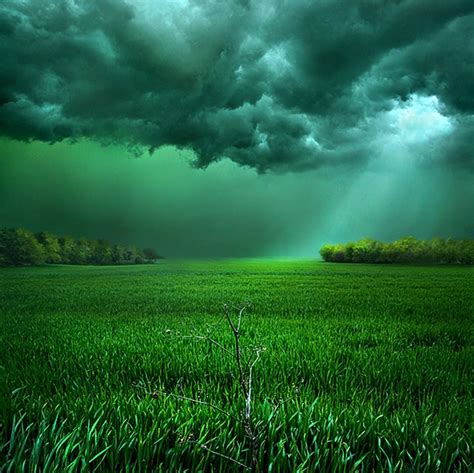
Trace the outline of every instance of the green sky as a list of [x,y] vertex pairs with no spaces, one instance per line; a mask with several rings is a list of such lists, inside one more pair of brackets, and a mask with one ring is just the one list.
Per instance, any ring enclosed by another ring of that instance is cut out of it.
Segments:
[[0,9],[0,226],[19,226],[149,246],[170,257],[237,256],[315,256],[320,244],[369,236],[388,240],[409,234],[424,238],[433,236],[474,237],[474,3],[470,0],[414,0],[349,2],[345,0],[231,0],[227,1],[149,0],[3,0]]
[[403,162],[390,169],[354,170],[330,169],[293,173],[259,175],[253,170],[225,160],[211,165],[206,169],[195,169],[190,164],[191,154],[167,147],[151,156],[135,157],[120,147],[103,147],[92,142],[50,145],[37,142],[29,144],[3,139],[0,143],[0,220],[3,226],[24,226],[33,230],[48,229],[57,233],[109,238],[113,241],[151,246],[170,257],[243,256],[310,256],[316,254],[320,244],[327,241],[338,241],[368,236],[390,240],[409,233],[423,238],[438,235],[464,237],[474,234],[473,213],[474,192],[471,175],[437,169],[420,169],[411,163]]

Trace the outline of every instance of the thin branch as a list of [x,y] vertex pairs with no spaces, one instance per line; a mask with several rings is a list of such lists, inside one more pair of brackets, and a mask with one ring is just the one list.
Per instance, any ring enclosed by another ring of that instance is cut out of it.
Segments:
[[208,341],[222,350],[227,354],[230,356],[234,356],[234,355],[231,351],[221,344],[215,340],[208,336],[202,335],[183,335],[185,336],[180,336],[180,338],[193,338],[197,340],[206,340]]
[[[265,348],[257,346],[249,347],[241,346],[241,329],[242,319],[245,311],[251,304],[247,302],[238,307],[224,303],[224,314],[234,339],[234,349],[228,348],[210,336],[197,334],[185,336],[177,335],[183,338],[192,338],[196,340],[206,340],[220,349],[227,355],[233,358],[237,366],[240,388],[239,398],[244,401],[244,409],[237,418],[220,407],[208,402],[173,393],[162,393],[178,399],[207,406],[233,419],[242,425],[245,434],[245,438],[250,448],[252,459],[251,467],[229,456],[213,450],[206,445],[209,441],[205,443],[187,439],[189,443],[194,443],[212,454],[217,455],[246,469],[255,472],[259,471],[258,459],[260,431],[260,421],[256,425],[252,416],[252,395],[253,371]],[[212,333],[208,328],[207,334]],[[235,311],[236,315],[232,315]]]
[[230,310],[227,304],[224,304],[224,310],[226,317],[231,329],[234,334],[238,334],[238,331],[235,326],[233,322],[230,314]]
[[[227,305],[224,305],[224,310],[230,327],[232,331],[234,336],[235,356],[236,363],[238,367],[240,385],[244,395],[245,400],[247,397],[247,385],[242,364],[242,356],[240,344],[240,334],[239,330],[240,326],[240,315],[239,318],[239,328],[236,328],[234,323],[231,318],[230,311]],[[239,311],[239,315],[243,313],[244,307]]]
[[247,306],[245,303],[240,309],[238,315],[238,323],[237,330],[240,331],[241,322],[242,316],[247,307]]
[[211,449],[212,448],[206,447],[208,446],[197,441],[188,441],[189,443],[198,445],[198,446],[212,454],[219,456],[236,464],[248,470],[252,469],[248,467],[248,466],[241,462],[231,457]]
[[252,354],[257,352],[259,351],[261,352],[266,351],[265,347],[259,346],[250,346],[245,348],[251,352],[250,354],[249,354],[245,364],[245,371],[249,371],[248,370],[252,362]]
[[292,396],[285,399],[280,399],[273,407],[270,416],[266,419],[268,420],[259,422],[259,426],[260,426],[257,431],[257,435],[261,435],[269,424],[280,408],[285,404],[290,401],[295,399],[295,396]]
[[161,392],[161,394],[168,396],[171,396],[178,399],[191,402],[193,403],[207,406],[219,412],[236,421],[240,420],[228,412],[212,403],[189,397],[172,393]]
[[257,362],[259,361],[261,353],[264,350],[260,349],[257,349],[255,358],[251,364],[248,371],[248,380],[247,385],[248,389],[246,403],[246,416],[249,420],[250,419],[252,388],[252,379],[253,369]]

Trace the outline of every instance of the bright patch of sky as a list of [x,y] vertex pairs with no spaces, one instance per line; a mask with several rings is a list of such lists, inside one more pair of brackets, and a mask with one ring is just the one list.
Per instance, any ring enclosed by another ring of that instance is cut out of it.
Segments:
[[394,101],[394,108],[385,114],[384,119],[386,126],[386,130],[393,135],[393,139],[395,139],[403,145],[418,144],[449,133],[453,130],[454,124],[451,118],[443,114],[443,107],[437,96],[424,96],[413,93],[407,102]]

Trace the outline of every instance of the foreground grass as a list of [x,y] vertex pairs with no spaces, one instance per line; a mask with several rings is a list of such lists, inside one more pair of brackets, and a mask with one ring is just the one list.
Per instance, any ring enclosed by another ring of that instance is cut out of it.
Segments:
[[[237,418],[241,412],[234,363],[211,345],[178,336],[196,332],[205,333],[211,323],[214,337],[224,344],[232,342],[221,313],[223,303],[250,300],[253,306],[243,323],[243,343],[264,345],[267,349],[255,370],[255,416],[264,422],[261,438],[260,464],[263,471],[399,471],[472,471],[473,343],[472,337],[474,272],[472,268],[379,266],[246,260],[205,262],[166,262],[144,267],[50,267],[0,270],[0,470],[11,471],[151,471],[238,471],[239,465],[199,447],[195,440],[218,452],[250,465],[241,425],[228,416],[210,407],[176,399],[162,393],[177,393],[215,403]],[[279,399],[290,399],[278,410],[273,409]]]

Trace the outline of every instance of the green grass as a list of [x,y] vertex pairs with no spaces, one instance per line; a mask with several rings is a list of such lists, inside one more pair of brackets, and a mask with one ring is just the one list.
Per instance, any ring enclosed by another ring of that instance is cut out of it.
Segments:
[[[222,304],[250,300],[253,306],[243,321],[243,343],[264,345],[267,349],[255,371],[254,415],[265,424],[260,440],[260,464],[263,471],[473,471],[473,359],[474,269],[461,267],[416,267],[333,264],[291,261],[232,260],[199,262],[163,262],[150,266],[124,267],[53,267],[0,270],[0,471],[237,471],[240,467],[188,440],[209,441],[209,448],[250,465],[250,455],[239,423],[212,408],[149,392],[178,393],[212,402],[238,417],[242,408],[233,362],[214,346],[178,336],[205,332],[211,323],[215,339],[231,347],[231,335],[223,320]],[[289,397],[289,401],[275,412],[272,405]]]

